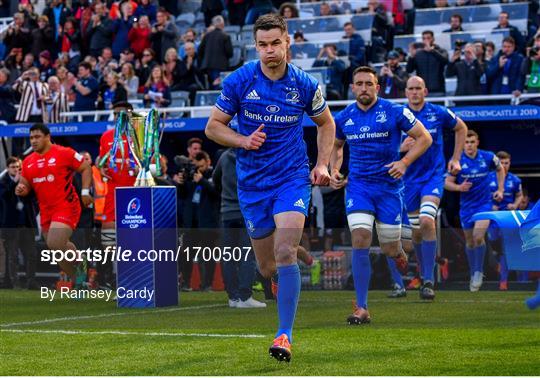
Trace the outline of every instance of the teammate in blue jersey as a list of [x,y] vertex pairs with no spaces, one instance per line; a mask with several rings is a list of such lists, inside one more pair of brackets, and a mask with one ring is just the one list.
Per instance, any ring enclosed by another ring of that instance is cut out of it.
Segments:
[[[479,291],[483,281],[483,267],[486,248],[485,236],[490,220],[472,221],[472,218],[475,213],[492,210],[492,198],[498,201],[502,201],[504,190],[504,172],[499,160],[494,153],[478,149],[479,141],[478,134],[472,130],[468,130],[465,145],[465,150],[460,159],[461,171],[458,175],[447,175],[445,183],[445,189],[460,192],[460,212],[461,224],[465,234],[466,242],[466,255],[468,259],[471,279],[470,286],[470,291]],[[492,196],[489,185],[489,175],[490,171],[496,171],[497,176],[498,188]]]
[[[335,131],[335,125],[316,79],[286,61],[286,55],[290,45],[286,22],[279,15],[269,14],[259,17],[254,26],[254,37],[260,60],[244,65],[225,79],[222,92],[217,101],[206,127],[206,136],[220,144],[237,148],[238,197],[242,213],[252,241],[260,272],[264,277],[269,278],[277,271],[279,282],[277,297],[279,328],[269,352],[275,359],[290,361],[291,355],[292,331],[300,290],[300,273],[297,261],[297,252],[310,202],[311,188],[310,183],[314,185],[328,185],[330,179],[328,167]],[[302,119],[305,112],[318,125],[318,157],[316,165],[310,173],[306,145],[303,139]],[[238,118],[238,133],[227,127],[235,114]]]
[[[493,210],[517,210],[523,197],[521,181],[517,176],[509,172],[511,163],[511,155],[505,151],[500,151],[495,155],[498,157],[504,173],[504,195],[500,202],[493,200],[492,205]],[[499,259],[500,263],[499,276],[499,289],[504,291],[508,289],[508,280],[509,270],[505,255],[501,254]],[[488,234],[491,240],[498,240],[501,236],[500,231],[495,224],[491,224],[489,230]],[[493,193],[498,189],[497,175],[492,171],[489,176],[489,183],[491,192]],[[527,281],[528,276],[528,272],[518,272],[518,281]]]
[[[421,299],[433,300],[436,295],[433,289],[434,281],[434,270],[437,252],[436,226],[435,221],[443,192],[444,186],[444,178],[446,170],[455,176],[461,170],[460,159],[463,149],[467,132],[467,126],[450,109],[424,101],[428,93],[424,80],[416,75],[408,79],[406,87],[407,105],[416,118],[420,120],[432,136],[433,142],[429,149],[408,168],[403,178],[405,186],[404,197],[410,223],[413,230],[413,241],[415,253],[420,266],[420,276],[423,281],[419,294]],[[443,129],[453,130],[455,134],[455,142],[453,154],[446,165],[443,148]],[[414,142],[410,136],[402,145],[402,152],[407,151]]]
[[[336,138],[331,158],[331,187],[342,188],[346,182],[339,172],[343,161],[344,142],[348,142],[350,151],[349,174],[347,179],[345,203],[349,227],[352,233],[352,269],[356,295],[353,313],[347,320],[349,324],[359,324],[371,322],[367,306],[367,298],[371,272],[369,256],[369,248],[371,244],[373,224],[375,220],[381,249],[384,254],[395,257],[403,253],[400,247],[403,184],[401,179],[407,169],[430,145],[432,141],[431,137],[420,121],[405,107],[377,97],[379,89],[376,72],[371,67],[358,67],[353,73],[352,90],[356,97],[356,102],[348,106],[336,116]],[[399,159],[399,150],[402,130],[417,141],[403,158]]]

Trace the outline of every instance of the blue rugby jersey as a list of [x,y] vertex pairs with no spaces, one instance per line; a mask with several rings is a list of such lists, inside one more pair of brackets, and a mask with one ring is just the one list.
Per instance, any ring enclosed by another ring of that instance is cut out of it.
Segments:
[[[518,177],[511,173],[508,173],[505,179],[504,186],[504,194],[502,202],[497,202],[493,200],[494,205],[498,206],[499,210],[507,210],[507,206],[515,201],[517,195],[522,189],[521,181]],[[492,195],[498,188],[498,184],[496,172],[491,172],[489,175],[489,179],[490,191]]]
[[407,108],[384,99],[378,98],[376,103],[366,112],[360,109],[356,102],[348,106],[335,117],[336,125],[336,139],[346,140],[349,145],[350,154],[349,165],[349,177],[353,180],[359,179],[375,183],[380,183],[384,185],[391,185],[401,188],[403,180],[395,180],[388,173],[389,168],[384,166],[399,159],[399,151],[402,131],[407,132],[415,125],[417,121],[413,114]]
[[482,150],[478,150],[476,156],[472,158],[468,156],[463,152],[460,160],[462,171],[457,175],[456,183],[461,184],[467,179],[472,185],[468,192],[464,192],[460,193],[460,207],[462,213],[466,213],[470,210],[473,210],[486,204],[491,202],[491,197],[489,173],[495,170],[500,163],[496,155],[491,152]]
[[238,115],[238,133],[247,136],[254,132],[261,124],[265,125],[263,130],[267,135],[266,140],[259,150],[248,151],[243,149],[237,149],[237,164],[238,188],[244,190],[267,190],[290,180],[299,178],[309,180],[309,164],[306,145],[303,139],[302,121],[304,112],[311,117],[320,115],[327,107],[317,80],[294,65],[288,64],[285,76],[277,81],[270,80],[263,74],[259,61],[248,63],[235,71],[224,80],[223,89],[215,105],[221,111],[231,116]]
[[442,177],[444,175],[446,166],[443,148],[443,128],[454,129],[457,123],[457,119],[454,113],[445,107],[426,102],[423,108],[419,111],[415,111],[409,108],[416,118],[420,120],[432,136],[433,142],[426,152],[417,159],[407,170],[404,176],[405,186],[407,183],[416,184],[428,181],[431,177],[438,176]]

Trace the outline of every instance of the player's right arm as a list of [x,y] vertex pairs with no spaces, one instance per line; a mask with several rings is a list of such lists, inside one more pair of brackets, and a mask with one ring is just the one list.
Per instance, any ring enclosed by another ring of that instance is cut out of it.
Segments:
[[447,190],[457,192],[466,192],[471,188],[472,184],[472,183],[466,180],[459,184],[456,183],[456,176],[451,175],[447,175],[445,181],[444,188]]
[[28,195],[32,189],[32,187],[29,181],[27,180],[21,175],[19,178],[19,182],[15,188],[15,195],[23,197]]
[[330,158],[330,169],[331,173],[330,182],[330,186],[335,189],[339,189],[346,185],[346,181],[340,171],[343,161],[343,155],[345,140],[340,139],[336,138],[334,144],[332,152]]
[[211,114],[205,129],[205,133],[208,138],[223,146],[238,148],[242,148],[248,150],[258,150],[262,145],[266,139],[266,133],[263,132],[264,124],[261,124],[251,135],[247,136],[240,134],[233,130],[228,126],[233,117],[217,108],[216,106],[212,110]]

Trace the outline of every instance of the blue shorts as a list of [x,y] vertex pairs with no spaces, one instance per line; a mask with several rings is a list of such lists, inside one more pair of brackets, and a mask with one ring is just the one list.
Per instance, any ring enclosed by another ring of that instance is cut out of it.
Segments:
[[345,199],[346,211],[347,215],[357,212],[362,212],[374,215],[376,220],[382,223],[392,225],[398,225],[402,223],[403,202],[402,197],[402,190],[398,188],[391,188],[380,185],[375,185],[363,182],[349,181],[346,188]]
[[462,229],[466,230],[473,229],[475,221],[472,221],[472,217],[477,213],[488,211],[492,211],[492,207],[491,203],[486,203],[484,204],[479,206],[473,209],[469,209],[468,208],[466,212],[460,210],[460,217],[462,228]]
[[296,179],[266,191],[249,191],[238,189],[238,195],[240,207],[250,237],[254,239],[262,239],[272,234],[275,228],[274,215],[284,212],[291,211],[299,212],[307,216],[311,198],[311,187],[310,182],[304,179]]
[[405,201],[406,208],[409,213],[413,213],[417,212],[420,208],[421,204],[421,199],[425,196],[434,196],[440,199],[442,197],[444,188],[444,182],[445,180],[443,176],[434,176],[433,178],[427,181],[420,183],[416,183],[412,182],[405,185],[404,193]]

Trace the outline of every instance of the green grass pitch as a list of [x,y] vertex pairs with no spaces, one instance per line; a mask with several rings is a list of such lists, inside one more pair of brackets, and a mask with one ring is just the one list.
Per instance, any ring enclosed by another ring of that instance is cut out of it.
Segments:
[[344,321],[351,310],[352,292],[302,292],[294,332],[293,357],[291,363],[280,363],[270,358],[267,351],[277,324],[276,305],[272,302],[267,309],[228,309],[225,293],[181,293],[181,307],[158,309],[117,309],[115,303],[96,300],[56,300],[51,303],[39,298],[39,292],[2,290],[0,296],[0,375],[368,375],[536,375],[540,373],[540,312],[527,310],[522,301],[532,292],[465,292],[439,291],[435,303],[421,303],[416,292],[409,292],[408,298],[397,300],[386,299],[386,292],[370,291],[371,325],[349,327]]

